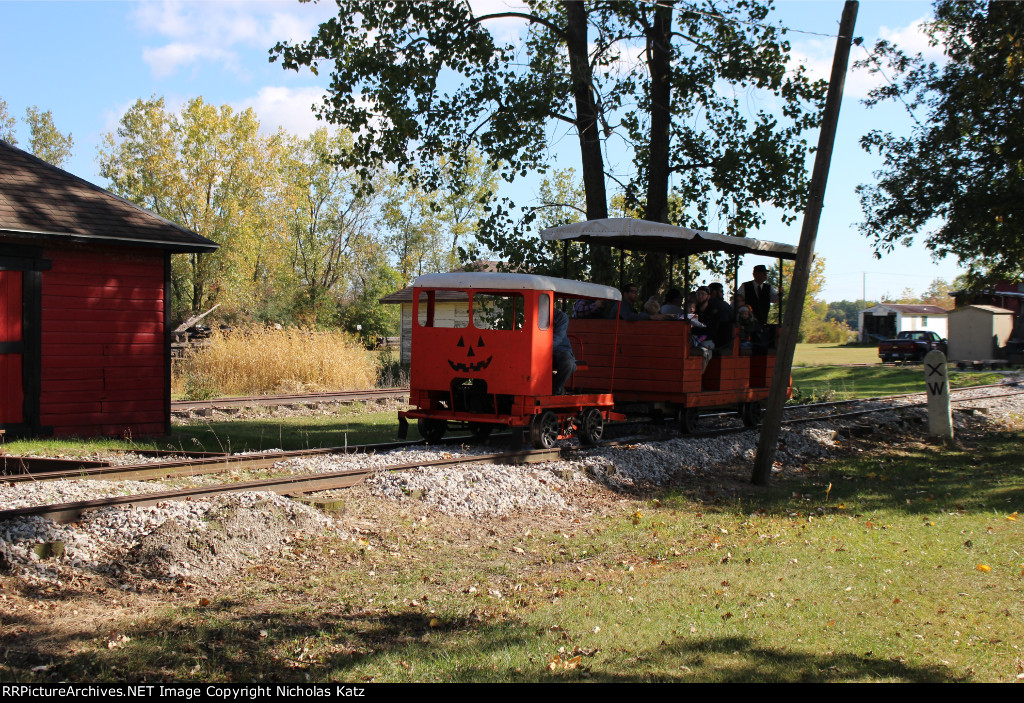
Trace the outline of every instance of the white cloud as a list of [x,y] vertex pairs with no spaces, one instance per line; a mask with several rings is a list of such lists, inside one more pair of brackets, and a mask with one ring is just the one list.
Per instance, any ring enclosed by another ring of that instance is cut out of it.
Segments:
[[[794,48],[791,53],[788,69],[793,70],[802,64],[811,80],[830,80],[835,46],[826,42],[813,41],[802,43],[800,49]],[[857,47],[853,47],[850,57],[848,70],[844,86],[844,97],[853,98],[865,98],[870,90],[880,85],[883,81],[876,76],[871,75],[865,70],[856,70],[852,67],[854,62],[865,57],[864,53]]]
[[231,106],[238,109],[253,108],[260,120],[262,130],[267,133],[275,132],[279,126],[289,133],[305,137],[317,128],[326,125],[315,117],[313,106],[319,106],[325,94],[324,89],[317,87],[293,88],[279,86],[268,86],[260,89],[256,95],[245,99]]
[[[515,17],[488,19],[485,25],[498,43],[520,44],[529,20]],[[469,4],[475,17],[510,12],[530,13],[530,9],[526,4],[517,2],[513,0],[469,0]]]
[[328,3],[306,4],[299,6],[294,2],[238,0],[216,2],[187,0],[163,0],[159,2],[138,2],[132,15],[140,29],[165,44],[145,48],[143,57],[157,77],[165,77],[197,61],[209,59],[223,62],[231,70],[241,70],[237,51],[248,49],[267,50],[279,41],[295,42],[310,39],[319,24],[334,13]]
[[155,77],[162,78],[172,75],[182,68],[196,63],[201,60],[220,61],[226,65],[231,66],[237,63],[237,55],[232,52],[212,47],[195,44],[179,43],[171,43],[155,49],[147,48],[143,49],[143,59],[150,67]]
[[879,38],[888,40],[910,55],[921,53],[927,61],[940,61],[943,57],[941,47],[933,47],[929,45],[929,37],[924,31],[924,25],[931,18],[920,18],[904,28],[892,29],[883,25],[879,30]]
[[[795,44],[791,53],[790,68],[794,70],[797,64],[803,64],[812,79],[830,79],[835,46],[834,41],[823,39],[808,39]],[[939,60],[943,57],[940,49],[929,47],[927,35],[923,31],[923,24],[929,20],[921,17],[903,28],[893,29],[881,27],[879,31],[879,38],[885,39],[895,44],[906,53],[911,55],[921,52],[926,60]],[[881,76],[870,74],[867,69],[853,69],[853,62],[866,58],[868,52],[873,48],[874,41],[866,36],[862,46],[852,46],[849,67],[844,88],[844,96],[852,98],[865,98],[870,90],[880,86],[885,82]]]

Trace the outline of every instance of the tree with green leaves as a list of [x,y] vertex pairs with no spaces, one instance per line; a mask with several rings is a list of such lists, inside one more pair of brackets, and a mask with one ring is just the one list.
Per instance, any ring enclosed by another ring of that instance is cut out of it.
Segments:
[[28,125],[30,134],[29,145],[31,152],[41,159],[60,168],[72,155],[73,141],[71,133],[63,134],[55,127],[51,110],[41,111],[35,106],[29,106],[26,111],[25,121]]
[[874,304],[871,302],[842,300],[830,302],[827,305],[826,321],[834,321],[842,324],[851,330],[856,330],[859,325],[859,311]]
[[124,115],[116,132],[105,136],[99,157],[101,174],[110,181],[110,190],[223,245],[217,253],[174,258],[172,276],[176,318],[207,309],[213,302],[224,302],[238,311],[260,306],[262,297],[275,289],[271,279],[280,274],[288,252],[288,242],[279,225],[281,136],[265,137],[259,133],[259,121],[251,108],[237,113],[227,104],[218,108],[198,98],[186,102],[179,115],[166,110],[163,98],[137,101]]
[[921,54],[908,55],[890,42],[878,41],[871,56],[857,65],[887,77],[888,83],[870,92],[868,106],[896,100],[906,106],[914,123],[910,137],[876,129],[860,140],[865,150],[882,156],[883,164],[875,183],[858,187],[865,216],[860,230],[872,240],[878,258],[899,244],[908,245],[919,235],[936,258],[955,255],[974,281],[1016,280],[1024,274],[1024,3],[939,0],[935,5],[935,18],[924,27],[932,46],[941,48],[946,58],[942,63],[925,61]]
[[954,302],[951,293],[956,289],[954,285],[942,278],[935,278],[929,285],[923,293],[921,299],[923,304],[936,305],[948,309],[952,307]]
[[283,162],[283,181],[286,194],[287,228],[290,237],[292,264],[300,286],[302,316],[309,321],[330,322],[335,314],[337,301],[346,291],[357,261],[366,248],[366,241],[373,238],[376,221],[375,203],[372,196],[356,194],[357,178],[352,171],[340,165],[332,155],[346,153],[352,146],[352,135],[340,130],[332,134],[325,128],[318,128],[306,139],[291,138]]
[[0,98],[0,140],[3,140],[13,145],[17,144],[15,133],[16,120],[9,112],[7,102]]
[[462,159],[433,165],[441,176],[440,188],[426,188],[413,173],[392,173],[385,181],[383,192],[382,221],[389,230],[387,249],[397,263],[398,269],[406,280],[423,273],[451,271],[462,261],[474,260],[481,255],[474,236],[478,222],[485,214],[485,207],[497,187],[494,169],[474,148]]
[[[399,171],[414,172],[429,190],[441,181],[436,164],[461,157],[475,144],[507,182],[550,167],[549,133],[554,122],[568,123],[578,138],[587,220],[608,216],[607,178],[616,178],[626,193],[629,207],[650,219],[704,228],[721,219],[731,234],[742,234],[763,224],[762,203],[770,201],[790,219],[804,202],[804,132],[817,125],[825,84],[808,80],[802,69],[788,70],[789,48],[781,30],[765,24],[771,4],[748,0],[724,8],[712,0],[685,4],[669,0],[650,3],[530,1],[524,10],[476,14],[465,0],[424,3],[340,0],[338,16],[324,23],[308,43],[276,45],[271,56],[289,69],[331,67],[331,89],[320,115],[359,134],[351,159],[369,170],[394,163]],[[504,255],[520,247],[522,231],[537,215],[531,210],[518,220],[509,202],[494,202],[480,234],[483,246]],[[633,174],[606,174],[602,149],[613,139],[633,152]],[[524,42],[501,44],[490,30],[492,20],[518,18],[526,24]],[[744,93],[769,95],[781,108],[749,116],[749,104],[722,87],[728,85]],[[613,268],[607,252],[597,253],[591,265],[594,279],[609,280]],[[649,275],[655,279],[662,275],[654,264]]]

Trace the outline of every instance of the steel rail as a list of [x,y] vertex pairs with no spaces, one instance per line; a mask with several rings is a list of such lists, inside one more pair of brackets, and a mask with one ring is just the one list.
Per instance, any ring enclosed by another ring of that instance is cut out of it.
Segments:
[[[0,481],[11,484],[32,481],[43,481],[73,478],[101,478],[109,480],[143,480],[155,478],[173,478],[241,469],[261,469],[290,458],[328,454],[344,454],[367,453],[424,445],[424,440],[409,441],[270,452],[255,454],[219,454],[215,456],[133,464],[115,465],[82,466],[65,470],[22,473],[0,476]],[[454,443],[468,438],[447,438],[446,443]]]
[[435,467],[474,463],[535,463],[558,460],[571,451],[569,447],[537,450],[525,450],[491,454],[464,456],[421,462],[415,462],[378,467],[350,469],[319,473],[311,473],[253,481],[181,489],[57,504],[42,505],[0,510],[0,521],[22,517],[39,516],[61,523],[74,521],[87,511],[116,506],[146,506],[174,500],[195,500],[218,495],[250,491],[270,491],[284,495],[295,495],[353,486],[361,482],[370,474],[380,471],[399,471],[431,466]]
[[[44,481],[81,478],[94,478],[108,480],[145,480],[184,477],[237,470],[266,468],[286,459],[314,455],[375,452],[424,445],[424,440],[408,441],[273,452],[245,455],[231,455],[220,453],[197,453],[200,457],[184,454],[190,458],[137,464],[117,465],[91,460],[53,460],[41,458],[43,471],[37,470],[32,464],[37,458],[4,457],[4,474],[0,480],[9,484],[31,481]],[[920,392],[881,397],[786,407],[786,411],[820,409],[853,403],[877,402],[924,394]],[[877,408],[845,414],[824,413],[804,418],[792,418],[783,421],[787,424],[824,419],[849,417],[883,411],[892,408]],[[732,433],[732,427],[719,430],[706,430],[693,436],[707,436]],[[470,437],[446,437],[436,444],[460,444]],[[990,384],[955,390],[1002,387],[1007,384]],[[734,413],[710,413],[702,416],[730,415]],[[11,467],[21,473],[7,473]],[[972,398],[953,399],[958,403]],[[981,398],[1003,397],[990,395]]]
[[[807,404],[786,406],[786,410],[809,408],[865,402],[881,401],[926,394],[926,391],[917,391],[915,392],[876,397],[850,399],[837,401],[831,401],[820,403],[811,403]],[[1011,383],[986,384],[974,386],[968,386],[956,388],[949,388],[950,392],[959,392],[979,389],[1012,386],[1018,386],[1019,382]]]

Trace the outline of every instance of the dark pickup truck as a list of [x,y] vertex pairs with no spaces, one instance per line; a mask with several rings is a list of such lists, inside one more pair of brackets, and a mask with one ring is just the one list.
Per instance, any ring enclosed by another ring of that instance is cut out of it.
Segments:
[[930,350],[937,349],[946,354],[947,348],[947,340],[940,337],[937,333],[928,331],[905,331],[898,333],[897,339],[883,340],[879,343],[878,354],[882,362],[887,362],[901,360],[921,361]]

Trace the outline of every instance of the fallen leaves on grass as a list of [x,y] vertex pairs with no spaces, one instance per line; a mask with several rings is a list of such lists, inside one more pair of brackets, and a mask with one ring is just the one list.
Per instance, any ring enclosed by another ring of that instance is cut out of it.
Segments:
[[983,573],[988,573],[991,571],[991,567],[987,565],[983,564],[977,564],[976,570]]

